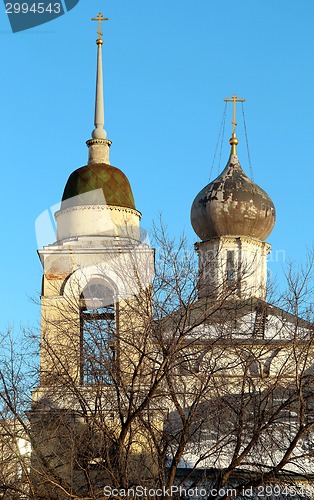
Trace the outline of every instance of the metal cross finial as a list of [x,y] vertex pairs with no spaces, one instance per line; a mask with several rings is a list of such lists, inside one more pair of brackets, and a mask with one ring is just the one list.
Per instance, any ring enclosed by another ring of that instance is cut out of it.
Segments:
[[102,21],[107,21],[110,19],[103,17],[103,16],[100,12],[96,18],[92,18],[91,20],[96,21],[98,21],[98,29],[97,33],[99,36],[99,38],[100,40],[103,34],[101,31],[101,25]]
[[225,98],[224,101],[227,102],[233,102],[233,118],[231,124],[232,122],[232,132],[234,135],[237,124],[236,121],[236,103],[239,102],[245,102],[245,99],[241,98],[238,98],[235,94],[230,98]]

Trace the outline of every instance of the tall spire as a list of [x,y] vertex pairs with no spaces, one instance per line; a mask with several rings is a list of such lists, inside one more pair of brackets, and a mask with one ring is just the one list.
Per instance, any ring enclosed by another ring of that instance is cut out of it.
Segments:
[[92,139],[106,139],[107,134],[104,128],[104,105],[103,82],[102,52],[103,39],[101,38],[103,34],[101,31],[101,22],[109,19],[108,18],[104,18],[100,12],[97,17],[91,20],[98,20],[98,39],[95,41],[98,47],[97,66],[96,88],[95,111],[95,117],[94,121],[95,129],[92,133]]
[[238,144],[238,140],[236,136],[236,125],[237,127],[236,118],[236,103],[239,102],[245,102],[245,99],[241,98],[238,98],[235,94],[230,98],[225,98],[224,101],[227,102],[233,102],[233,118],[231,124],[232,122],[232,136],[229,142],[231,146],[231,155],[237,155],[236,147]]
[[95,113],[94,122],[95,128],[92,133],[92,139],[86,142],[89,148],[89,163],[109,163],[109,148],[111,144],[111,141],[107,140],[107,135],[104,126],[105,122],[104,115],[104,101],[103,78],[102,51],[103,40],[102,38],[103,34],[101,31],[101,22],[109,19],[104,17],[100,12],[97,17],[91,19],[94,21],[98,21],[98,29],[97,31],[98,37],[96,41],[97,47],[97,64],[96,85],[95,108]]

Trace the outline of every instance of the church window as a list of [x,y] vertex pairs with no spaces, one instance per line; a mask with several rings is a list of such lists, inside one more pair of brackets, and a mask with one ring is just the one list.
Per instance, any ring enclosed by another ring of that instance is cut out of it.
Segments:
[[227,281],[228,285],[232,285],[233,284],[235,279],[234,262],[234,251],[227,251]]
[[101,283],[96,282],[88,285],[84,289],[81,300],[81,382],[85,384],[110,383],[115,353],[114,350],[115,325],[115,310],[113,293],[112,289]]

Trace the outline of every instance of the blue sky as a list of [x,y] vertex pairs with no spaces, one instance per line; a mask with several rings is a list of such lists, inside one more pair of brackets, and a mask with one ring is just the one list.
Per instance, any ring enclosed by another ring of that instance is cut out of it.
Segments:
[[[108,136],[112,141],[111,163],[124,171],[130,180],[138,209],[143,213],[142,225],[148,229],[161,210],[172,235],[185,230],[191,243],[197,240],[189,223],[190,206],[195,196],[208,181],[224,108],[223,98],[234,94],[246,98],[245,114],[254,179],[272,198],[277,208],[277,223],[269,239],[275,255],[280,252],[279,262],[270,263],[272,270],[281,280],[283,255],[300,262],[313,241],[313,168],[312,154],[314,110],[313,90],[314,4],[312,0],[293,1],[221,0],[133,0],[80,0],[79,4],[67,14],[49,23],[27,31],[12,34],[4,7],[0,4],[1,130],[0,136],[2,185],[1,199],[2,255],[1,326],[37,325],[40,309],[30,300],[39,296],[42,270],[36,253],[35,220],[44,211],[59,201],[69,174],[87,162],[86,140],[90,138],[93,122],[96,52],[96,24],[89,20],[100,12],[111,19],[104,26],[105,113]],[[239,158],[243,168],[250,174],[240,107],[238,117]],[[228,111],[220,171],[228,160],[231,112],[231,105]],[[216,176],[219,166],[216,162],[212,177]]]

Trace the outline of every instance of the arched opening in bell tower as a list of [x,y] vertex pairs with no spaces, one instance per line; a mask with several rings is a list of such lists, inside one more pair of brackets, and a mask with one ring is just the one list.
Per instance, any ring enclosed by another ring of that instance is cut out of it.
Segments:
[[80,321],[81,343],[81,383],[86,385],[107,384],[111,383],[114,367],[114,362],[116,358],[116,330],[117,304],[115,304],[113,287],[107,281],[97,278],[89,281],[84,288],[80,298]]

